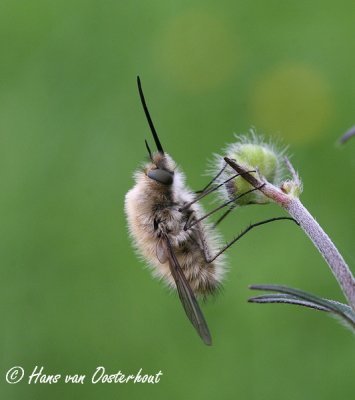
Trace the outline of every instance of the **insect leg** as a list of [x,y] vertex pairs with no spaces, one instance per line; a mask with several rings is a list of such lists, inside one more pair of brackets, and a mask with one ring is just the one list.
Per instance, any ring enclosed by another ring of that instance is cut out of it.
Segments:
[[[184,204],[184,206],[180,208],[179,209],[180,212],[188,208],[193,204],[200,200],[209,194],[213,192],[230,181],[241,175],[243,175],[238,173],[234,175],[233,175],[229,178],[223,182],[215,186],[214,186],[206,191],[204,191],[197,197],[192,201],[188,203]],[[251,171],[247,171],[247,173],[255,172],[257,171],[253,170]],[[241,196],[250,192],[247,192],[240,195]],[[233,201],[236,199],[232,200]]]
[[294,222],[298,225],[300,224],[294,219],[290,217],[274,217],[276,218],[272,218],[268,219],[252,224],[244,230],[235,238],[224,246],[220,251],[218,251],[216,255],[209,259],[206,259],[206,262],[209,263],[213,262],[215,259],[230,247],[242,237],[251,230],[256,227],[261,225],[280,220],[290,220]]
[[206,242],[205,235],[202,224],[199,223],[197,226],[198,226],[198,229],[196,230],[197,236],[199,240],[199,245],[203,253],[204,258],[206,262],[211,258],[211,256],[209,252],[209,247],[207,243]]
[[232,204],[227,211],[223,213],[221,217],[219,217],[219,219],[213,224],[213,228],[217,228],[215,227],[224,220],[229,214],[229,213],[233,211],[236,206],[236,204]]
[[[211,211],[200,218],[190,223],[191,218],[190,220],[189,218],[184,227],[185,231],[189,229],[195,225],[221,209],[232,203],[233,203],[240,198],[254,191],[258,190],[264,186],[266,184],[262,184],[262,185],[256,188],[251,189],[243,193],[224,203]],[[182,209],[178,210],[181,211],[181,210]]]
[[222,168],[212,180],[201,190],[194,192],[197,194],[204,193],[219,177],[224,171],[228,164],[226,162],[225,164]]

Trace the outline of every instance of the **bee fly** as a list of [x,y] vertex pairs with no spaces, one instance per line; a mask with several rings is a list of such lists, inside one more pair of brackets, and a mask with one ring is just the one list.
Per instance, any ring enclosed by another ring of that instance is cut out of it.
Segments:
[[154,276],[162,279],[169,286],[176,289],[186,314],[205,344],[211,345],[212,339],[205,319],[197,301],[196,297],[205,297],[216,292],[220,285],[225,272],[224,255],[219,252],[213,259],[211,255],[217,253],[221,239],[203,217],[204,213],[193,192],[185,184],[185,177],[172,158],[164,151],[152,121],[146,104],[139,77],[136,78],[141,102],[153,136],[157,151],[152,153],[146,140],[145,142],[150,160],[141,170],[136,171],[134,175],[135,185],[125,196],[125,210],[128,222],[129,231],[137,250],[149,263]]

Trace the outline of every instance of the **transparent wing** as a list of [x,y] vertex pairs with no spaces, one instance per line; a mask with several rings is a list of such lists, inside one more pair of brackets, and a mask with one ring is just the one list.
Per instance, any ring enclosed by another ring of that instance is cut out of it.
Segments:
[[163,243],[166,251],[166,255],[169,262],[170,270],[176,284],[179,297],[187,316],[206,345],[212,345],[212,339],[206,322],[195,296],[189,284],[186,279],[182,269],[176,257],[172,246],[168,236],[165,234]]

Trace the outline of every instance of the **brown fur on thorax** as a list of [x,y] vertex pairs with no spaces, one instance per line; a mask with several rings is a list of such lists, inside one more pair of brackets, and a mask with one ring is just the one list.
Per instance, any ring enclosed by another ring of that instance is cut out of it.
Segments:
[[[206,263],[203,249],[201,243],[201,238],[207,248],[207,252],[210,256],[216,253],[220,245],[220,237],[212,231],[210,225],[204,221],[199,223],[189,230],[185,231],[184,226],[191,213],[195,219],[203,215],[203,211],[200,205],[195,203],[180,213],[179,208],[194,199],[194,194],[186,187],[184,174],[176,167],[175,162],[166,154],[155,153],[152,158],[152,162],[147,163],[143,169],[135,173],[136,185],[127,193],[125,205],[130,234],[137,250],[144,258],[148,260],[154,275],[162,279],[171,287],[175,287],[175,283],[171,275],[168,263],[160,263],[156,255],[157,242],[163,234],[167,234],[172,244],[173,249],[186,278],[195,294],[205,296],[214,292],[219,286],[224,274],[224,267],[223,256],[211,263]],[[172,185],[163,185],[151,179],[147,175],[150,170],[158,167],[174,173],[174,181]]]

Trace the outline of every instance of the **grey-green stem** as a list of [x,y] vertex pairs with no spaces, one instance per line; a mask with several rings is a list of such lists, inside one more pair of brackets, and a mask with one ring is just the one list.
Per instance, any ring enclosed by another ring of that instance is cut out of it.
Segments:
[[316,247],[327,262],[343,291],[349,303],[355,311],[355,280],[350,270],[342,256],[332,241],[313,217],[303,205],[298,198],[292,198],[291,201],[283,207],[292,217],[298,221],[301,227]]
[[[282,190],[268,182],[261,181],[254,176],[248,173],[246,169],[239,165],[234,161],[225,156],[225,161],[246,180],[253,186],[257,188],[266,196],[281,206],[294,218],[316,247],[328,264],[331,269],[350,305],[355,311],[355,280],[348,266],[336,247],[329,237],[313,217],[303,205],[298,198],[283,192]],[[287,162],[290,169],[296,179],[294,170],[288,160]]]

